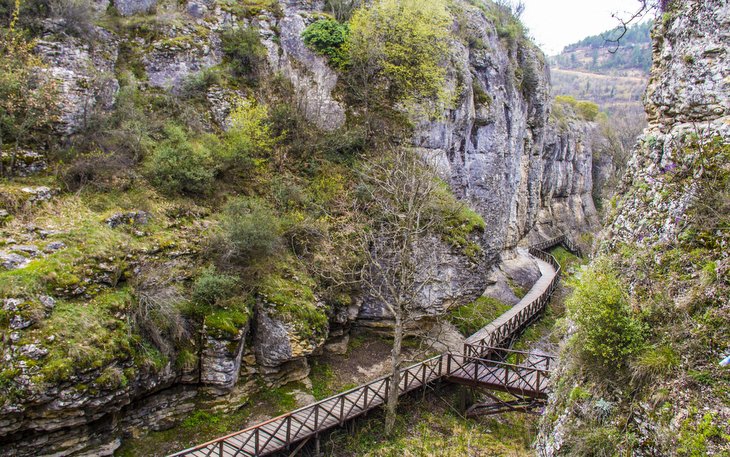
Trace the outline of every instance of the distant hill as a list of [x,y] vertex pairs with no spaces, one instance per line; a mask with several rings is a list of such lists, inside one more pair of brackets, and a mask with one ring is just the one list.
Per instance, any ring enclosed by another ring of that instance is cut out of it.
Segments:
[[576,43],[566,46],[560,54],[551,58],[551,62],[554,66],[564,69],[579,70],[602,73],[618,74],[637,71],[648,75],[652,60],[650,31],[653,24],[652,20],[631,26],[621,38],[622,29],[618,28],[596,35],[588,37]]
[[554,95],[566,95],[595,102],[606,112],[630,112],[638,114],[643,113],[642,98],[648,79],[652,58],[650,31],[654,21],[647,21],[630,27],[617,43],[623,29],[618,28],[585,38],[564,48],[560,54],[549,58],[551,69]]

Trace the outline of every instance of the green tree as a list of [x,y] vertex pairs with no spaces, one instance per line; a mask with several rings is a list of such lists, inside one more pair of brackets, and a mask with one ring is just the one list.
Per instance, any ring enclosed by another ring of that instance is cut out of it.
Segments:
[[257,103],[253,98],[234,100],[234,107],[231,111],[228,118],[228,128],[224,136],[225,147],[222,153],[223,158],[227,163],[228,167],[238,173],[247,171],[258,162],[269,156],[279,139],[272,131],[268,118],[268,109],[266,105]]
[[330,59],[331,64],[337,67],[344,66],[347,62],[347,56],[344,47],[349,34],[349,29],[348,25],[340,23],[333,19],[323,19],[313,23],[302,33],[302,37],[305,44],[316,52],[326,56]]
[[446,71],[443,65],[448,53],[449,27],[452,21],[445,0],[380,0],[358,9],[350,20],[350,34],[346,45],[349,56],[349,80],[353,95],[368,111],[389,111],[394,107],[411,118],[438,114],[450,101],[450,96],[444,87]]

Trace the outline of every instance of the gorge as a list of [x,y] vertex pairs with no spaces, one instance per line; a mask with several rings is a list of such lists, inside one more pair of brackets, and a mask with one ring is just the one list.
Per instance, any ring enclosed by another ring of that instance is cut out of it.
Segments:
[[[587,283],[627,284],[612,309],[642,336],[621,344],[621,359],[599,361],[574,341],[613,337],[589,333],[578,298],[570,298],[561,337],[558,386],[543,418],[536,444],[538,455],[591,455],[591,449],[638,450],[638,455],[719,455],[728,450],[728,375],[714,360],[728,350],[728,212],[729,8],[724,0],[663,2],[653,33],[654,63],[645,102],[650,124],[634,150],[618,194],[598,211],[593,198],[616,168],[606,157],[606,139],[595,116],[577,104],[553,102],[547,61],[506,3],[475,0],[384,0],[376,2],[265,0],[89,0],[1,2],[3,62],[0,66],[2,180],[0,184],[0,349],[0,455],[164,455],[195,443],[183,433],[153,450],[135,447],[134,440],[196,421],[214,422],[204,411],[235,414],[292,385],[300,398],[288,410],[316,399],[317,357],[346,358],[356,345],[374,344],[373,367],[389,356],[377,341],[395,325],[387,304],[370,293],[361,279],[377,236],[364,245],[361,234],[375,232],[379,220],[369,199],[368,166],[400,148],[418,157],[435,185],[423,217],[430,222],[412,251],[419,286],[410,338],[462,339],[454,313],[484,302],[502,311],[518,301],[541,275],[526,247],[565,234],[593,257],[591,265],[570,272]],[[700,445],[684,435],[698,423],[707,433]],[[205,439],[234,432],[257,418],[247,417]],[[600,292],[572,284],[576,297]],[[661,395],[650,391],[650,378],[660,379]],[[619,390],[626,369],[631,393]]]

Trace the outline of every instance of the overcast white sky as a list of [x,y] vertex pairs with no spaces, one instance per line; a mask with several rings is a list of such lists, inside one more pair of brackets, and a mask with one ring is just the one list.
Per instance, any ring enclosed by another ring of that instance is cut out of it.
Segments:
[[621,14],[623,18],[627,18],[640,7],[639,0],[523,0],[526,8],[522,18],[523,23],[529,28],[530,33],[546,54],[551,55],[559,53],[564,46],[580,40],[584,37],[597,34],[615,27],[619,23],[610,15],[614,13]]

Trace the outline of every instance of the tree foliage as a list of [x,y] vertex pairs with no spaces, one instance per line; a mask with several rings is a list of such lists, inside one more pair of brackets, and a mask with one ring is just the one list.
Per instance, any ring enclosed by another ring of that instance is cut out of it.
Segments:
[[594,360],[599,368],[606,368],[624,365],[629,357],[639,350],[643,341],[643,325],[631,311],[621,281],[605,262],[596,262],[591,269],[582,275],[573,292],[566,303],[569,316],[577,326],[575,340],[579,352],[587,360]]
[[444,0],[380,0],[357,10],[350,21],[350,33],[347,45],[351,83],[356,96],[369,108],[382,108],[386,105],[393,105],[411,115],[436,114],[451,100],[444,86],[446,71],[442,65],[448,56],[449,27],[452,21]]
[[313,23],[305,29],[302,35],[304,43],[318,53],[327,56],[335,67],[339,67],[344,66],[347,62],[347,54],[344,48],[349,34],[349,26],[346,24],[342,24],[333,19],[323,19]]

